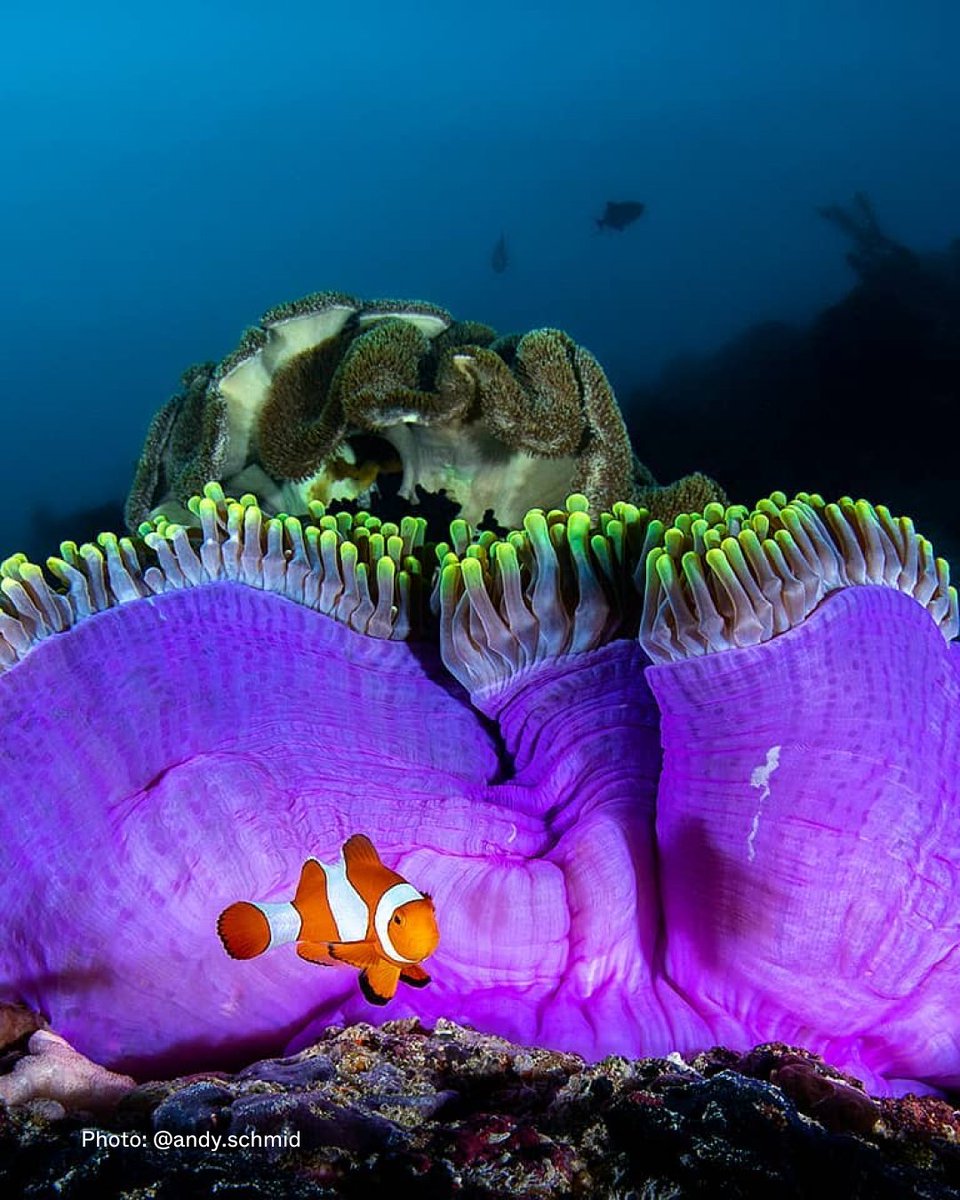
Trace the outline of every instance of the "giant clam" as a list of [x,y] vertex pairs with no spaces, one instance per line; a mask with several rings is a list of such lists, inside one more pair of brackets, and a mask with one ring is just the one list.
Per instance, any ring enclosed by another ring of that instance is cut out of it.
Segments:
[[[957,801],[957,601],[944,564],[908,521],[867,503],[776,494],[751,510],[704,496],[697,510],[660,520],[640,503],[651,480],[635,472],[615,404],[595,360],[554,330],[499,345],[477,325],[458,333],[440,309],[324,295],[275,312],[226,364],[192,373],[185,391],[155,421],[129,507],[138,534],[64,546],[44,571],[17,555],[3,563],[0,621],[0,882],[5,932],[0,996],[37,1007],[76,1048],[111,1067],[137,1072],[196,1068],[305,1044],[325,1024],[408,1015],[450,1018],[513,1038],[598,1057],[783,1040],[807,1046],[881,1090],[960,1086],[960,1033],[953,1018],[960,984],[960,819]],[[226,958],[215,935],[216,914],[239,896],[286,899],[306,853],[328,861],[354,831],[368,833],[388,863],[434,896],[442,933],[428,989],[401,991],[385,1012],[368,1007],[349,974],[308,966],[286,945],[250,963]],[[411,499],[417,482],[445,486],[469,515],[433,546],[423,519],[329,510],[338,497],[365,499],[393,452]],[[304,454],[290,471],[276,468],[283,436]],[[268,431],[262,412],[283,402],[287,416]],[[230,500],[218,480],[263,492]],[[492,509],[508,533],[473,527]]]

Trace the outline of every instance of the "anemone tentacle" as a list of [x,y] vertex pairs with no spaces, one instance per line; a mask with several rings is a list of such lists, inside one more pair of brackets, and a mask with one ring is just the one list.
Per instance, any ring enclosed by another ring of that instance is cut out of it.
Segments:
[[396,524],[367,513],[329,513],[315,500],[302,520],[282,513],[268,518],[252,495],[230,500],[215,481],[186,503],[190,526],[159,517],[141,524],[135,539],[103,532],[95,545],[67,542],[46,563],[53,581],[20,554],[0,563],[0,669],[19,660],[39,641],[109,607],[174,589],[226,578],[283,595],[376,638],[401,639],[424,631],[435,615],[446,666],[470,691],[493,689],[533,663],[581,652],[636,633],[652,661],[669,661],[766,641],[800,624],[833,590],[874,584],[897,588],[924,606],[948,641],[958,633],[958,607],[947,564],[906,517],[894,518],[886,508],[844,497],[834,505],[806,492],[789,502],[778,492],[752,509],[709,502],[701,512],[679,514],[668,529],[645,509],[621,501],[592,521],[588,497],[572,493],[563,510],[532,509],[504,539],[455,519],[448,540],[434,547],[426,541],[426,520],[408,515]]
[[95,544],[62,543],[60,555],[46,560],[51,579],[22,555],[13,555],[0,566],[0,670],[20,660],[41,640],[117,605],[183,588],[225,580],[276,593],[329,616],[370,637],[402,640],[421,629],[429,617],[423,574],[431,549],[425,542],[426,521],[409,515],[396,525],[365,512],[328,514],[322,504],[313,501],[310,514],[302,520],[284,514],[267,519],[252,495],[235,500],[225,497],[219,484],[212,483],[187,503],[195,522],[189,527],[162,518],[142,524],[135,539],[102,533]]
[[662,543],[647,555],[637,587],[644,593],[640,639],[653,661],[668,661],[764,642],[802,623],[827,595],[840,588],[869,585],[895,588],[911,596],[926,609],[949,642],[958,632],[957,591],[949,582],[949,564],[934,555],[931,544],[916,532],[909,517],[894,518],[886,507],[844,497],[829,505],[818,494],[800,493],[789,504],[784,493],[776,492],[749,512],[742,506],[707,505],[703,513],[683,514],[663,535]]
[[525,515],[523,527],[500,539],[486,533],[474,537],[463,521],[451,526],[452,544],[442,543],[437,547],[439,565],[432,600],[433,610],[439,614],[441,651],[446,667],[476,698],[509,684],[518,673],[540,662],[592,650],[630,632],[634,600],[630,580],[637,564],[662,534],[662,524],[651,520],[648,511],[626,503],[617,503],[594,524],[589,517],[589,502],[582,493],[568,496],[565,510],[532,510]]

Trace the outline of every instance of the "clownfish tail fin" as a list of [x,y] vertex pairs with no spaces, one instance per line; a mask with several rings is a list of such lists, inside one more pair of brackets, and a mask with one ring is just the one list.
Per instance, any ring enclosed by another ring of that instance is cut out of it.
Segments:
[[228,956],[237,959],[249,959],[261,954],[271,945],[271,930],[270,923],[265,913],[257,905],[241,900],[231,905],[220,914],[217,923],[217,930]]

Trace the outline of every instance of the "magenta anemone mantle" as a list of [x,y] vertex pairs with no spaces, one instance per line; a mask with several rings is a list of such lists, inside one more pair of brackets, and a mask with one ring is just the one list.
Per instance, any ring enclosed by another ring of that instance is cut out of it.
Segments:
[[[720,503],[705,476],[680,483],[667,525],[633,502],[647,495],[610,389],[596,360],[557,330],[504,339],[425,305],[320,294],[270,312],[219,367],[196,368],[153,424],[127,509],[138,535],[63,545],[44,570],[17,554],[0,564],[0,1000],[28,1003],[80,1052],[117,1070],[145,1074],[212,1067],[305,1045],[327,1024],[408,1016],[451,1019],[517,1040],[602,1058],[780,1041],[806,1046],[880,1091],[960,1086],[960,846],[957,601],[946,567],[908,520],[863,501],[776,493],[752,509]],[[441,936],[425,989],[404,987],[383,1010],[365,1001],[353,971],[308,964],[289,943],[247,962],[228,958],[217,936],[217,915],[237,899],[289,900],[305,857],[331,862],[354,833],[368,834],[386,864],[434,899]],[[446,543],[428,544],[424,519],[332,511],[332,501],[369,502],[382,474],[400,471],[411,502],[419,479],[454,496],[471,522],[499,504],[505,536],[454,520]]]
[[[45,574],[18,555],[4,563],[0,620],[0,887],[4,926],[1,998],[32,1004],[78,1049],[107,1065],[142,1073],[204,1066],[307,1043],[325,1024],[411,1015],[453,1018],[512,1038],[603,1057],[781,1040],[804,1045],[882,1090],[960,1086],[960,811],[958,803],[956,596],[927,542],[881,507],[777,494],[752,510],[712,505],[667,529],[627,503],[592,519],[582,495],[560,510],[532,510],[506,539],[454,522],[449,543],[427,548],[421,520],[390,526],[367,514],[266,518],[250,497],[230,502],[215,484],[191,503],[192,527],[159,520],[137,540],[103,535],[97,546],[65,544]],[[228,959],[216,938],[216,914],[239,897],[288,899],[305,855],[331,860],[353,832],[367,832],[388,864],[434,896],[442,937],[425,990],[403,988],[387,1009],[371,1009],[351,972],[310,966],[288,944],[248,963]]]

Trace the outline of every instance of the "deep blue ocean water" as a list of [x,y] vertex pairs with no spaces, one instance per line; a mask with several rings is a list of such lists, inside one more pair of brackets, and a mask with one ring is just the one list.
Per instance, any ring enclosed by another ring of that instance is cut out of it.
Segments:
[[[665,366],[715,354],[758,322],[809,323],[857,284],[842,233],[816,211],[867,192],[888,235],[919,253],[940,252],[960,233],[960,5],[944,0],[785,0],[553,3],[260,3],[3,5],[0,44],[0,227],[4,244],[0,351],[5,501],[0,518],[0,552],[52,553],[60,536],[90,533],[82,510],[120,505],[148,422],[191,362],[222,357],[265,308],[316,289],[426,299],[504,330],[562,326],[599,356],[630,415],[641,457],[694,470],[715,429],[737,427],[737,403],[716,410],[702,387],[680,416],[701,440],[663,457],[645,441],[641,388],[655,389]],[[884,426],[885,445],[850,459],[849,491],[887,486],[936,524],[955,475],[952,450],[938,424],[944,397],[871,411],[867,390],[851,382],[850,403]],[[815,447],[834,438],[831,409],[803,399],[804,449],[782,486],[826,487]],[[594,222],[610,199],[643,201],[644,217],[621,232],[598,231]],[[751,408],[742,433],[762,459],[764,423],[778,421],[776,384],[766,414]],[[843,461],[855,423],[847,421],[831,456]],[[490,254],[503,232],[506,269],[493,271]],[[735,478],[721,480],[739,500],[752,501]]]

